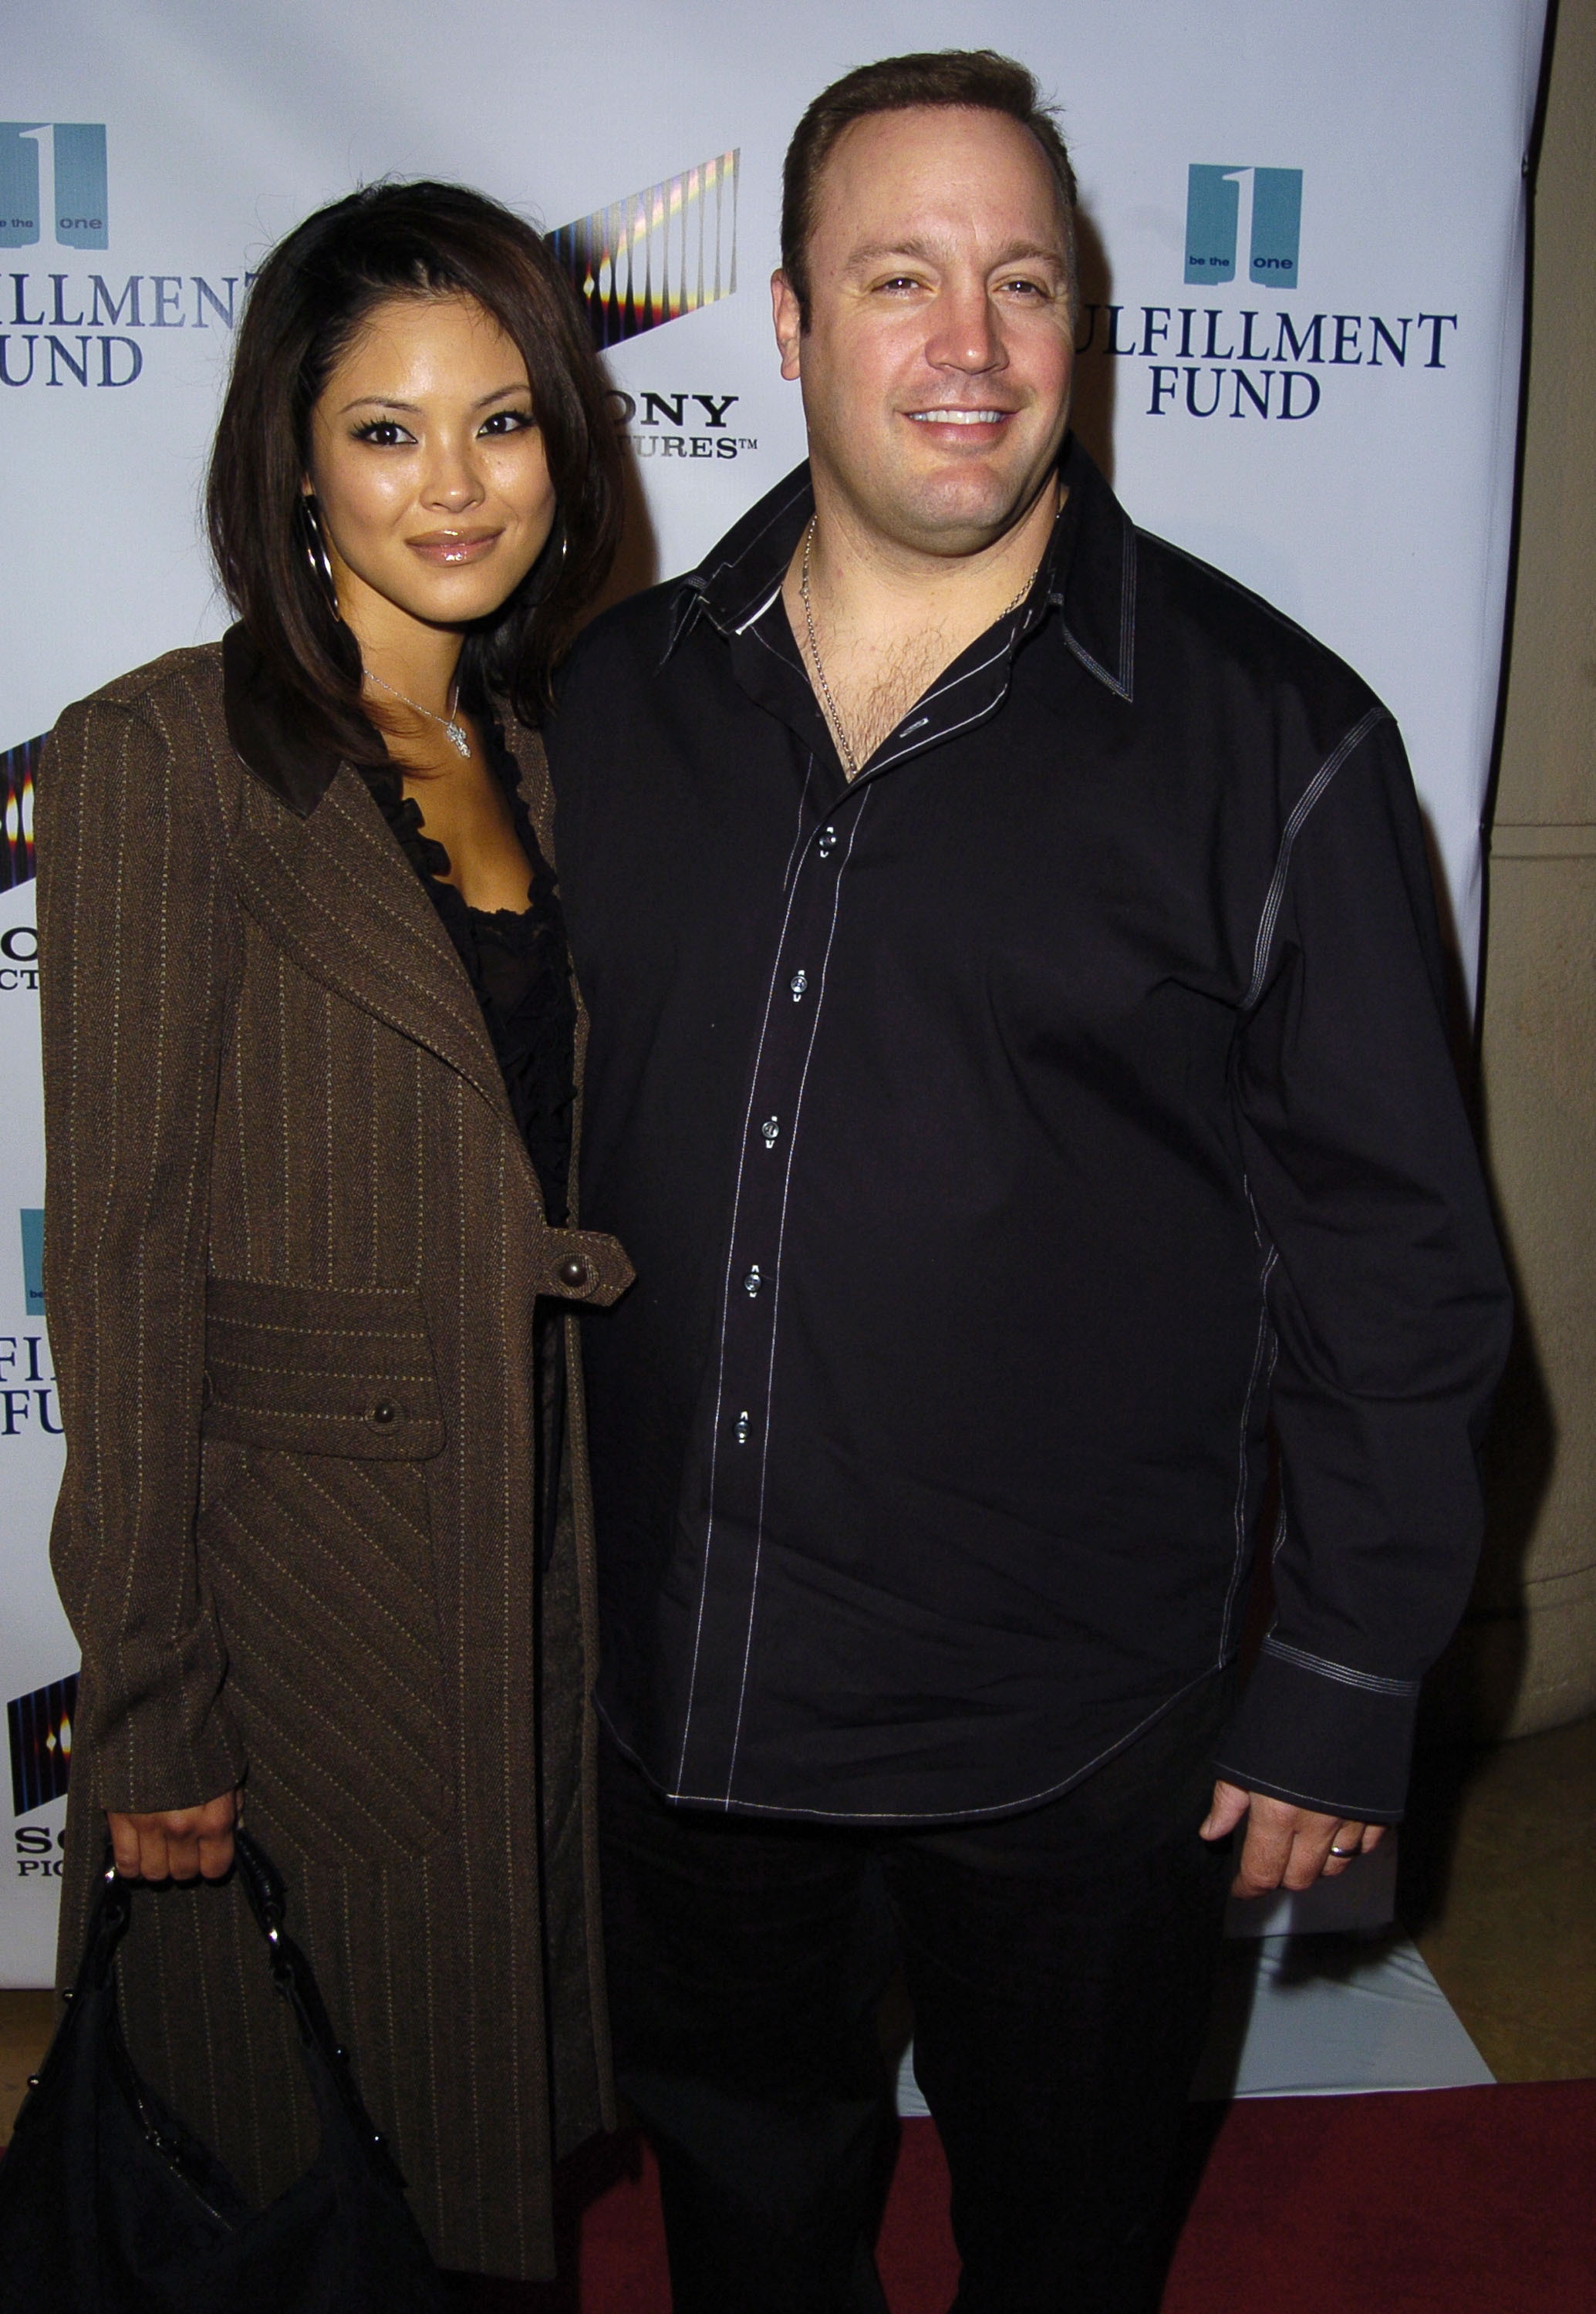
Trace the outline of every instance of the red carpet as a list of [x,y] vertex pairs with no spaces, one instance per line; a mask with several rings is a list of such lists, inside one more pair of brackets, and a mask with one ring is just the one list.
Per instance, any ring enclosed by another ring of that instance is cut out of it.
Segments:
[[[1245,2100],[1221,2119],[1177,2250],[1162,2314],[1592,2314],[1596,2306],[1596,2080],[1382,2095]],[[483,2305],[534,2314],[670,2314],[653,2165],[633,2140],[619,2140],[589,2157],[580,2181],[580,2253],[564,2261],[570,2282],[544,2291],[485,2293]],[[957,2283],[957,2265],[947,2223],[947,2176],[932,2124],[908,2120],[880,2242],[879,2264],[893,2314],[946,2314]],[[1194,2161],[1213,2123],[1212,2109],[1194,2108]]]
[[1596,2306],[1596,2080],[1357,2096],[1245,2100],[1230,2109],[1221,2128],[1177,2249],[1163,2314],[1590,2314]]

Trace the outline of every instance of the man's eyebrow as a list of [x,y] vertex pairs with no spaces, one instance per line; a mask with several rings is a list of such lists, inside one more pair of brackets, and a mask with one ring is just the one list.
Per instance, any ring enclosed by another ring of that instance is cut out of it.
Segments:
[[[921,236],[910,236],[901,240],[864,244],[851,252],[848,261],[849,269],[898,257],[938,261],[939,252],[935,243]],[[1011,262],[1039,260],[1063,269],[1065,254],[1060,246],[1023,240],[1006,245],[994,261],[992,270]]]
[[[355,397],[339,411],[341,415],[363,407],[374,407],[410,414],[419,414],[422,406],[395,397],[380,394]],[[478,398],[470,407],[474,411],[515,395],[525,395],[530,393],[530,386],[525,379],[517,379]]]
[[879,260],[895,257],[934,258],[935,252],[931,243],[922,238],[910,237],[902,240],[863,244],[851,252],[849,263],[855,266],[868,264]]

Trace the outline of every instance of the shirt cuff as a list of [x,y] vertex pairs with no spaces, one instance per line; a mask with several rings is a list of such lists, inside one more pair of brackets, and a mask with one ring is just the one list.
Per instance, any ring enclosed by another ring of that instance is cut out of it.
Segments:
[[1214,1765],[1223,1780],[1301,1806],[1356,1822],[1389,1824],[1401,1821],[1407,1789],[1420,1682],[1383,1677],[1315,1655],[1271,1635],[1265,1643],[1234,1718],[1217,1748]]

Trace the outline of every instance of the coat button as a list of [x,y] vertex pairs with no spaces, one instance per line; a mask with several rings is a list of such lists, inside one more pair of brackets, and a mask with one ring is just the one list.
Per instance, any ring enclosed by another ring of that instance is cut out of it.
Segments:
[[561,1285],[574,1293],[586,1292],[591,1281],[591,1271],[587,1261],[582,1255],[573,1254],[565,1258],[558,1266],[557,1277]]
[[401,1409],[392,1400],[383,1399],[375,1402],[368,1410],[366,1418],[371,1426],[381,1428],[390,1427],[399,1419]]

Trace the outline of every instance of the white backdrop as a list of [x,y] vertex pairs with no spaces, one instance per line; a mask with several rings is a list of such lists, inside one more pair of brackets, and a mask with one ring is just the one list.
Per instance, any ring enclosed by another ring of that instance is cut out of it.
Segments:
[[334,12],[312,0],[58,0],[10,22],[0,81],[0,427],[4,445],[0,747],[9,751],[0,888],[0,1148],[12,1217],[0,1216],[0,1682],[11,1718],[13,1838],[0,1852],[0,1983],[49,1976],[58,1793],[75,1649],[50,1589],[45,1548],[60,1449],[43,1326],[28,1294],[42,1191],[26,748],[69,701],[162,650],[218,634],[225,623],[198,540],[198,504],[208,435],[246,275],[308,208],[385,172],[464,179],[525,209],[595,261],[630,233],[630,259],[684,310],[612,347],[662,574],[689,563],[803,452],[798,391],[778,378],[764,285],[776,256],[780,157],[798,113],[820,85],[871,56],[982,39],[1026,59],[1059,100],[1082,185],[1091,330],[1080,367],[1079,423],[1134,517],[1256,587],[1350,659],[1399,716],[1443,868],[1467,975],[1478,935],[1479,817],[1495,716],[1511,510],[1521,306],[1523,173],[1546,5],[1530,0],[994,0],[979,16],[951,0],[811,0],[802,11],[727,1],[349,0]]

